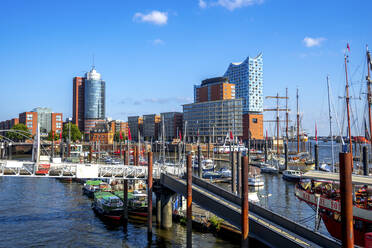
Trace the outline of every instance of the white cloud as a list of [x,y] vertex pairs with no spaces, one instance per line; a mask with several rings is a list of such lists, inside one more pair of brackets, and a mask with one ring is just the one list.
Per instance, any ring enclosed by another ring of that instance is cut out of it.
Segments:
[[199,7],[202,8],[206,8],[207,7],[207,3],[203,0],[199,0]]
[[216,2],[211,3],[211,5],[221,6],[228,9],[228,10],[232,11],[235,9],[250,6],[254,5],[261,4],[265,1],[263,0],[219,0]]
[[322,42],[323,42],[327,39],[321,37],[317,38],[305,37],[303,41],[306,47],[309,47],[320,46]]
[[163,45],[164,43],[164,41],[160,39],[156,39],[152,41],[152,44],[155,45]]
[[148,22],[157,25],[163,25],[167,24],[168,18],[168,13],[166,12],[162,12],[155,10],[147,14],[144,14],[139,12],[134,15],[133,20],[135,21],[144,22]]

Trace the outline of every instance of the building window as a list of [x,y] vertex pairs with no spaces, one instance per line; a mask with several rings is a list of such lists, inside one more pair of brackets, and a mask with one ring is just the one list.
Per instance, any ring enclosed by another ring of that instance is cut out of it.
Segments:
[[28,128],[32,128],[33,124],[32,121],[27,121],[27,126]]
[[27,114],[27,120],[33,120],[33,115],[31,114]]
[[254,123],[258,123],[258,122],[257,118],[253,118],[252,121]]
[[60,115],[57,115],[56,117],[56,121],[62,121],[62,119]]

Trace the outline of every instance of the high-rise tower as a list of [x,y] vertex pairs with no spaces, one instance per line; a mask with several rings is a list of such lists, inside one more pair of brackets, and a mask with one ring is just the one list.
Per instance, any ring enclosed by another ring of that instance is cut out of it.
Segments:
[[73,123],[77,125],[80,131],[88,134],[97,122],[103,122],[105,119],[105,81],[101,80],[101,75],[97,71],[93,65],[92,70],[85,74],[85,77],[74,77],[73,82]]
[[228,78],[231,83],[235,84],[235,93],[237,99],[243,99],[243,140],[254,139],[263,139],[263,114],[262,116],[263,108],[263,61],[262,52],[253,58],[247,57],[243,62],[231,63],[224,75],[224,76]]
[[90,72],[86,73],[84,81],[84,132],[89,133],[91,129],[97,124],[95,123],[104,121],[105,117],[105,81],[101,80],[101,75],[96,71],[94,65]]
[[243,114],[255,112],[261,113],[263,110],[263,63],[262,52],[254,58],[248,57],[242,62],[236,63],[231,63],[228,68],[224,75],[224,76],[228,78],[230,83],[236,84],[235,91],[236,89],[236,98],[243,98]]

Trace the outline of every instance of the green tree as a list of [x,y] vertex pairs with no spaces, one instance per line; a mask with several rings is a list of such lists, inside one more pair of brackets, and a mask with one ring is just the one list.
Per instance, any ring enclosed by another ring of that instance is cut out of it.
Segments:
[[10,129],[18,132],[14,132],[10,131],[6,133],[6,137],[11,140],[19,142],[22,141],[22,142],[31,137],[31,134],[29,130],[26,125],[25,125],[21,123],[15,125]]
[[114,135],[114,141],[117,142],[123,141],[127,139],[126,138],[124,134],[124,132],[122,132],[122,134],[123,140],[120,140],[120,132],[116,132]]
[[62,137],[64,141],[68,141],[69,137],[69,131],[71,136],[71,141],[76,142],[77,140],[81,140],[82,136],[81,132],[80,131],[76,125],[71,123],[67,123],[69,124],[64,125],[62,135]]
[[[46,140],[51,141],[52,141],[53,137],[53,133],[51,130],[48,134],[47,138],[46,139]],[[60,136],[59,133],[54,132],[54,141],[60,140],[59,139]]]

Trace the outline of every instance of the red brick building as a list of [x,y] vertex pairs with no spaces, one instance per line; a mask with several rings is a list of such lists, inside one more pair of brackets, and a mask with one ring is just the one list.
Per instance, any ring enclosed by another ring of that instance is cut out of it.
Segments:
[[83,77],[74,77],[73,80],[73,124],[77,125],[80,131],[84,132],[84,82],[85,82]]
[[250,113],[248,114],[243,114],[243,140],[248,140],[249,136],[249,129],[251,134],[251,139],[262,140],[263,140],[263,114],[255,113]]
[[213,101],[231,99],[235,99],[235,84],[233,84],[229,83],[228,79],[224,77],[215,77],[217,78],[212,78],[204,80],[203,80],[201,85],[199,86],[195,86],[195,95],[194,93],[195,98],[195,102],[200,102]]
[[25,125],[29,130],[32,135],[35,135],[37,130],[37,126],[38,120],[37,112],[24,112],[19,114],[19,123],[21,123]]

